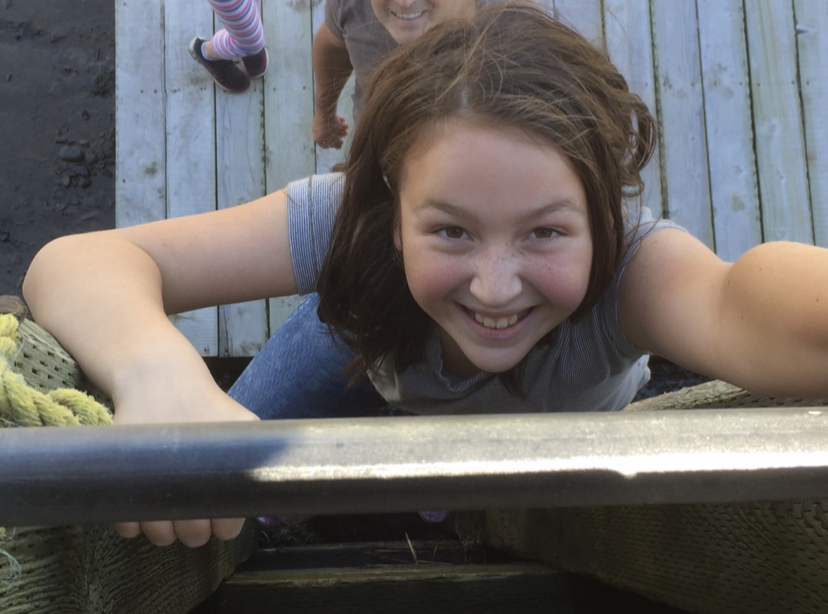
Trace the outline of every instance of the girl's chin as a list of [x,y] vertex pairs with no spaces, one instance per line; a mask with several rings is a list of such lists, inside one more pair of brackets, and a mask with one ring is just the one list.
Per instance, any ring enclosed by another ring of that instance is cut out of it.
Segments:
[[497,362],[482,361],[473,363],[477,369],[495,375],[506,372],[519,364],[520,360],[515,361],[495,361]]
[[478,371],[484,371],[491,374],[497,374],[506,372],[519,364],[528,353],[522,353],[518,351],[506,352],[502,350],[486,351],[481,352],[479,348],[471,348],[468,353],[464,353],[464,357],[473,368]]
[[443,364],[445,370],[459,377],[469,377],[481,371],[493,374],[503,373],[514,367],[531,351],[531,346],[522,353],[521,348],[491,347],[482,347],[472,340],[461,334],[459,341],[451,336],[444,328],[440,326]]
[[395,41],[400,45],[412,42],[418,38],[428,29],[423,16],[419,19],[409,22],[399,20],[395,18],[392,26],[388,29]]

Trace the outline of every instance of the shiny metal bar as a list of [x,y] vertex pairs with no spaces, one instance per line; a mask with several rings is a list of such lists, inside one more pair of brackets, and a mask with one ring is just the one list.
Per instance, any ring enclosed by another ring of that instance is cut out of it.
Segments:
[[333,514],[445,509],[521,508],[590,505],[719,502],[828,497],[828,412],[823,408],[791,408],[564,414],[370,418],[246,423],[59,428],[0,428],[0,526],[244,516],[279,513]]

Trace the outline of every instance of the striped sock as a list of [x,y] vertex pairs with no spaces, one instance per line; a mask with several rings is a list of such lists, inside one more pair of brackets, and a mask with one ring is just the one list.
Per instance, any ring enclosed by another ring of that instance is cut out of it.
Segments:
[[224,29],[217,31],[212,39],[212,48],[215,55],[223,59],[233,59],[254,55],[265,47],[264,34],[259,9],[260,0],[208,0],[219,21],[224,25]]

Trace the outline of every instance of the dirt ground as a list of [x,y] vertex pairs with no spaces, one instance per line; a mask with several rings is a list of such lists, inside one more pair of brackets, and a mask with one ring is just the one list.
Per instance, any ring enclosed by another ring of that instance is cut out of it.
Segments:
[[114,1],[108,0],[0,0],[0,195],[0,294],[19,294],[23,276],[36,251],[50,239],[65,234],[115,226],[115,93]]

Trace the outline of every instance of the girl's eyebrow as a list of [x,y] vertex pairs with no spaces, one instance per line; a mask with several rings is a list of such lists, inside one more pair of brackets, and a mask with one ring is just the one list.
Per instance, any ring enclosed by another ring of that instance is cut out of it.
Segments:
[[468,219],[473,219],[476,217],[467,210],[461,207],[456,206],[443,201],[431,199],[430,198],[414,207],[414,212],[419,213],[434,209],[441,211],[452,216]]
[[580,205],[575,201],[568,198],[561,198],[532,211],[520,217],[519,221],[525,223],[542,218],[547,215],[561,211],[586,215],[587,212],[585,207]]
[[[541,218],[549,214],[559,211],[567,211],[586,214],[586,208],[569,198],[560,198],[527,213],[519,218],[518,222],[524,223]],[[436,209],[454,217],[458,217],[462,219],[473,220],[477,218],[472,212],[464,208],[443,201],[431,199],[428,199],[415,207],[413,212],[420,213],[432,209]]]

